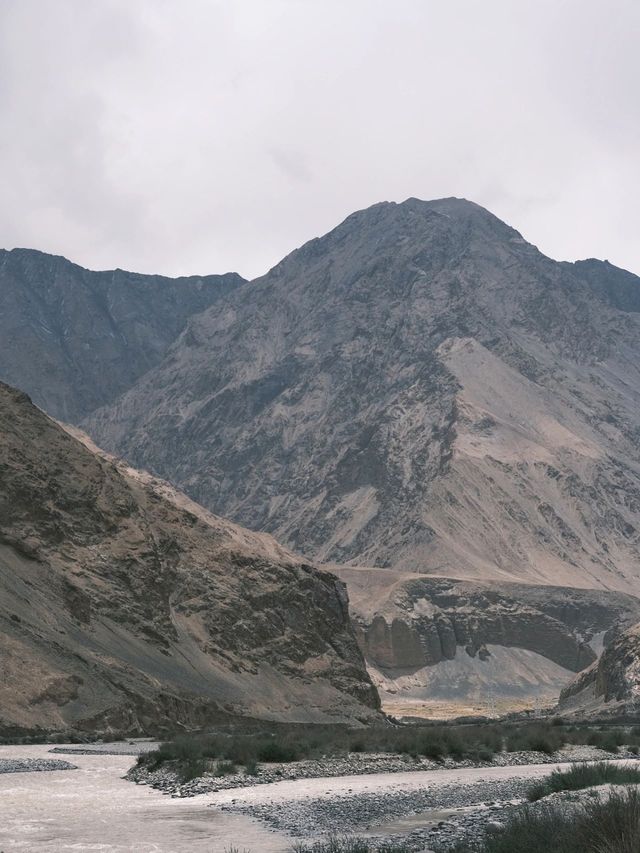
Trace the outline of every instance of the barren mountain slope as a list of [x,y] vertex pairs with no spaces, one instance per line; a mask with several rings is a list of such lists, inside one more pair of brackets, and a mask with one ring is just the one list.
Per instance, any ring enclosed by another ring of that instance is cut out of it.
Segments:
[[333,575],[315,570],[265,535],[254,534],[219,519],[174,492],[169,487],[91,450],[34,406],[26,395],[0,383],[0,654],[3,676],[0,682],[0,726],[106,728],[153,731],[175,722],[188,726],[238,714],[289,720],[352,720],[373,715],[378,703],[350,626],[345,588]]
[[120,270],[101,272],[88,271],[63,258],[25,249],[0,250],[0,379],[25,390],[52,415],[70,421],[76,421],[129,388],[139,377],[163,358],[169,346],[183,329],[188,317],[207,308],[243,281],[237,274],[170,279],[161,276],[141,275]]
[[428,202],[411,199],[401,204],[383,203],[352,215],[333,231],[295,251],[261,279],[237,289],[224,303],[193,317],[164,360],[117,401],[88,418],[86,427],[99,443],[176,482],[196,500],[255,529],[266,530],[315,560],[396,568],[458,578],[510,581],[639,592],[638,540],[640,528],[640,321],[634,276],[597,261],[563,265],[544,257],[515,231],[478,206],[457,198]]

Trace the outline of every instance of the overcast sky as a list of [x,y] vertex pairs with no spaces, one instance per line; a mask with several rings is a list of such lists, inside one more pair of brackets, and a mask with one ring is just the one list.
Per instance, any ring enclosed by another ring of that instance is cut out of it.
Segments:
[[94,269],[117,267],[172,275],[236,270],[247,277],[259,275],[304,241],[328,231],[352,211],[382,200],[463,196],[485,205],[555,259],[597,256],[640,273],[640,0],[181,0],[0,0],[0,247],[28,246],[63,255]]

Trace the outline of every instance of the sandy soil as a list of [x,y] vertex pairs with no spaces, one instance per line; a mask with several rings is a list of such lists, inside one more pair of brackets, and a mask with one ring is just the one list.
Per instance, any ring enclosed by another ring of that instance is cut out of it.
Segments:
[[[405,717],[413,717],[432,720],[446,720],[453,719],[463,716],[483,716],[497,719],[505,714],[530,710],[535,703],[531,700],[501,699],[490,701],[477,701],[459,702],[449,701],[400,699],[392,697],[382,701],[382,707],[384,712],[398,718]],[[556,703],[544,696],[539,702],[538,707],[546,708],[551,707]]]

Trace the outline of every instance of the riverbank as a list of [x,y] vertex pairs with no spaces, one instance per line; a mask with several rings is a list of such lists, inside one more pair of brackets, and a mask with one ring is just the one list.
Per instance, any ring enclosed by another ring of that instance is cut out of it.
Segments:
[[488,824],[504,821],[508,813],[526,800],[528,790],[532,783],[548,775],[553,769],[568,769],[572,763],[442,769],[429,773],[418,771],[399,773],[285,781],[265,786],[229,790],[207,795],[212,806],[223,811],[257,818],[278,831],[307,840],[350,833],[384,842],[401,841],[412,851],[432,850],[447,851],[458,842],[479,839]]

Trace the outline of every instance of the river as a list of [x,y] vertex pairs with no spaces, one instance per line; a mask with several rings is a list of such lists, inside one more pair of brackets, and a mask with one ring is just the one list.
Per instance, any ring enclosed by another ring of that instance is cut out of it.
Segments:
[[[284,853],[289,852],[292,838],[272,830],[250,817],[220,810],[223,804],[274,804],[340,795],[357,797],[378,791],[412,791],[444,785],[497,781],[523,777],[534,779],[569,765],[529,765],[509,767],[489,767],[295,780],[204,794],[189,798],[173,798],[143,785],[137,785],[122,778],[136,758],[124,755],[51,755],[48,745],[0,746],[0,758],[62,758],[78,766],[77,770],[0,774],[0,852],[23,851],[30,853],[101,851],[115,853],[221,853],[234,846],[242,853]],[[388,824],[389,830],[416,825],[416,818]]]

